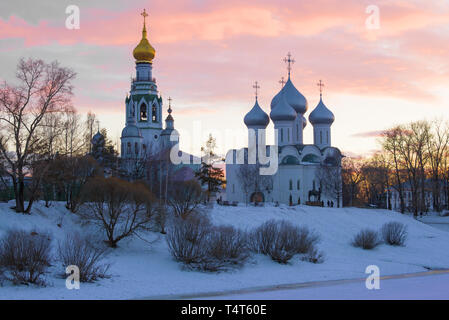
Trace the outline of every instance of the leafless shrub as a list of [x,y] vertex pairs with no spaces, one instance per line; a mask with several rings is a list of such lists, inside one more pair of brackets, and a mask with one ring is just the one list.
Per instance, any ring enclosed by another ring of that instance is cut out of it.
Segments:
[[390,222],[384,224],[381,229],[382,237],[385,243],[395,246],[402,246],[404,245],[407,238],[407,228],[403,223],[397,222]]
[[269,220],[254,230],[249,237],[250,248],[255,252],[270,256],[272,260],[281,263],[286,263],[296,254],[302,254],[309,253],[319,241],[319,237],[315,232],[311,231],[306,227],[298,227],[287,221],[283,221]]
[[245,239],[245,235],[241,232],[230,226],[223,226],[217,227],[213,226],[207,218],[198,214],[194,214],[185,219],[179,218],[175,218],[167,233],[167,242],[172,256],[189,268],[203,271],[214,272],[226,270],[232,266],[239,266],[249,257]]
[[21,230],[10,230],[0,241],[0,269],[4,270],[5,278],[16,284],[27,284],[29,283],[41,285],[46,285],[42,277],[46,272],[52,261],[51,248],[51,237],[49,233],[34,231],[30,232]]
[[58,253],[59,259],[62,263],[65,269],[67,266],[74,265],[78,267],[80,272],[80,282],[92,282],[98,279],[107,277],[107,272],[109,268],[109,264],[102,263],[107,252],[106,248],[99,245],[94,244],[95,242],[86,237],[82,237],[78,234],[68,234],[66,239],[58,244]]
[[225,264],[230,264],[237,265],[243,263],[249,256],[245,235],[242,231],[238,230],[231,226],[220,226],[212,228],[210,235],[208,250],[208,256],[215,260],[223,262]]
[[316,264],[323,263],[325,257],[323,252],[314,247],[307,253],[301,257],[301,260],[304,261],[310,262]]
[[277,220],[269,220],[258,227],[249,235],[248,240],[250,248],[253,252],[260,253],[266,255],[268,255],[277,236]]
[[377,231],[369,229],[362,229],[360,232],[355,235],[352,241],[352,245],[355,247],[359,247],[365,249],[372,249],[379,245],[380,243],[379,239],[379,235]]
[[187,265],[201,262],[207,259],[207,251],[206,249],[209,232],[211,225],[210,221],[206,218],[199,215],[193,215],[184,220],[179,218],[174,218],[167,234],[167,241],[170,252],[175,259]]
[[156,230],[162,234],[166,234],[166,230],[167,218],[168,214],[166,206],[160,205],[162,206],[157,206],[152,217],[153,223]]

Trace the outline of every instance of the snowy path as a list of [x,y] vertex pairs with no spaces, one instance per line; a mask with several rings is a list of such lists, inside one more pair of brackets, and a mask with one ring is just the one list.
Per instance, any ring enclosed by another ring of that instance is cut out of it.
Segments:
[[318,281],[286,285],[281,285],[265,287],[259,287],[221,292],[212,292],[204,294],[181,295],[177,296],[155,296],[147,299],[193,299],[246,300],[297,300],[320,299],[355,300],[384,299],[449,299],[449,270],[436,270],[432,271],[388,276],[381,277],[379,290],[368,290],[365,286],[365,279],[332,280],[328,281]]

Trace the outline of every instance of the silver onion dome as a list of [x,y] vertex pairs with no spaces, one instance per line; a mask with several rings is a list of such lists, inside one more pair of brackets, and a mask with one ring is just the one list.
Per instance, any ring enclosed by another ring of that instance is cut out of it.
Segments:
[[287,102],[296,112],[300,114],[304,114],[307,111],[308,107],[308,103],[306,99],[303,94],[300,93],[293,84],[290,78],[289,78],[285,84],[283,88],[284,95]]
[[297,112],[287,103],[285,98],[283,95],[282,97],[277,105],[271,110],[270,114],[270,118],[274,121],[291,121],[295,120],[297,116]]
[[244,118],[244,122],[247,127],[254,126],[261,126],[266,127],[269,123],[269,117],[267,113],[265,113],[258,103],[257,98],[255,104],[253,107],[245,116]]
[[322,100],[322,98],[320,98],[320,100],[318,104],[314,110],[313,110],[309,116],[309,120],[312,125],[317,124],[331,124],[334,122],[335,118],[334,114],[326,107]]

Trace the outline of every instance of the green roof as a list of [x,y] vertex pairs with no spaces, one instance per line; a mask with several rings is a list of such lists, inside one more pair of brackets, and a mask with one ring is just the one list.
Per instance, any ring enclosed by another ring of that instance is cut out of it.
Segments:
[[[135,101],[140,102],[142,98],[149,104],[156,98],[160,105],[162,102],[162,97],[158,97],[158,95],[152,94],[134,94],[133,96],[132,94],[132,99]],[[130,97],[125,100],[127,104],[130,101],[131,97],[130,95]]]

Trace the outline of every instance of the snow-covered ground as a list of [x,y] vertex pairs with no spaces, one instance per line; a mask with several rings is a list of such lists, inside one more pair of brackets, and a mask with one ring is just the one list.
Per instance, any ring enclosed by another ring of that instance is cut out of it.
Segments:
[[[318,247],[325,253],[325,263],[315,264],[301,261],[297,258],[287,265],[280,265],[263,256],[257,255],[241,269],[215,274],[183,270],[180,264],[174,261],[168,251],[164,236],[154,233],[141,234],[151,244],[138,238],[124,240],[119,243],[119,248],[113,250],[107,259],[112,263],[110,271],[112,277],[94,283],[82,284],[80,290],[68,290],[65,286],[65,279],[60,276],[64,270],[59,263],[55,263],[46,279],[49,285],[42,288],[31,286],[14,286],[7,284],[0,288],[0,299],[101,299],[168,298],[188,294],[195,294],[283,284],[340,279],[366,278],[365,269],[368,265],[378,265],[382,276],[387,275],[425,271],[431,269],[449,269],[449,232],[435,228],[398,213],[385,210],[346,208],[320,208],[304,206],[290,207],[220,207],[216,206],[209,213],[214,224],[230,224],[243,229],[252,228],[271,218],[288,220],[298,225],[306,225],[320,233],[322,240]],[[68,212],[61,203],[54,203],[51,208],[46,208],[41,204],[36,204],[31,215],[20,215],[9,209],[10,204],[1,203],[0,208],[0,237],[8,228],[18,227],[30,230],[34,228],[47,230],[53,233],[55,243],[69,232],[76,230],[83,232],[93,227],[80,225],[78,217]],[[394,247],[382,245],[373,250],[364,250],[350,246],[351,237],[362,228],[369,227],[376,229],[390,221],[399,221],[408,225],[409,237],[405,247]]]
[[418,220],[429,225],[442,230],[447,231],[449,232],[449,216],[441,216],[437,213],[429,213],[429,214],[422,217],[419,217]]

